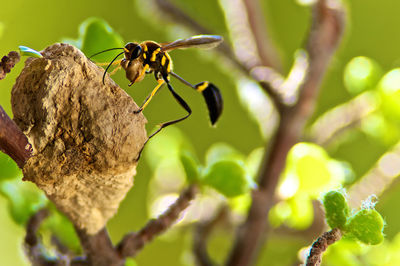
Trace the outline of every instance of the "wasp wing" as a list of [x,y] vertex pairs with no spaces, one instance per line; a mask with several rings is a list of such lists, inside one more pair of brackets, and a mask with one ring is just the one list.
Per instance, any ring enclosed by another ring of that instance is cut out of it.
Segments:
[[181,49],[194,47],[206,49],[213,48],[219,45],[223,40],[224,39],[220,36],[216,35],[198,35],[185,39],[180,39],[170,43],[162,44],[161,45],[161,50],[164,51],[168,51],[176,49]]

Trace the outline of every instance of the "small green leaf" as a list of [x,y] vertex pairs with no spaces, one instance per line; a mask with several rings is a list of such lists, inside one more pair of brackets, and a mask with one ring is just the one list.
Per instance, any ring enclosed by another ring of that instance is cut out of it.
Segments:
[[384,239],[383,231],[384,225],[384,221],[382,217],[376,210],[372,209],[364,209],[359,211],[351,217],[350,217],[346,226],[345,231],[351,236],[353,236],[363,243],[371,245],[376,245],[381,243]]
[[11,216],[16,223],[21,225],[25,224],[30,217],[40,209],[44,207],[48,202],[48,201],[43,192],[38,189],[34,184],[28,182],[24,182],[18,178],[14,180],[2,182],[0,186],[0,191],[9,201],[9,208]]
[[289,227],[299,230],[303,230],[309,227],[312,223],[314,219],[314,214],[313,207],[311,199],[303,194],[304,195],[297,195],[287,201],[291,209],[291,214],[285,222]]
[[317,194],[329,185],[332,181],[333,176],[329,168],[329,156],[323,148],[313,143],[298,143],[292,147],[287,156],[287,168],[285,174],[289,176],[295,176],[298,180],[298,191]]
[[381,99],[381,103],[380,105],[385,116],[394,120],[395,121],[400,121],[400,67],[392,70],[385,74],[379,83],[378,88],[379,93],[380,91]]
[[3,181],[8,179],[12,179],[17,177],[21,177],[21,171],[13,160],[7,155],[1,152],[0,153],[0,170],[1,168],[0,175],[0,181]]
[[332,228],[336,228],[343,229],[345,225],[350,212],[349,207],[345,198],[343,194],[338,191],[330,191],[324,195],[323,203],[325,210],[325,214],[328,225]]
[[19,46],[19,48],[21,56],[26,56],[40,58],[44,57],[40,54],[41,53],[31,48],[24,46]]
[[194,183],[199,181],[200,177],[199,172],[199,168],[200,166],[193,154],[187,151],[183,151],[180,156],[180,160],[182,164],[186,174],[186,178],[189,184],[190,183]]
[[[98,18],[89,18],[82,23],[80,27],[81,50],[88,56],[90,56],[100,51],[112,48],[124,48],[124,43],[122,37],[113,30],[106,21]],[[106,62],[110,61],[116,54],[120,52],[114,53],[112,51],[107,53],[101,54],[95,57],[96,61],[101,62]]]
[[241,154],[239,152],[229,145],[224,143],[219,143],[212,145],[208,150],[206,154],[206,165],[210,165],[218,161],[224,159],[222,160],[236,159],[243,160],[244,156]]
[[382,71],[380,67],[376,62],[369,58],[363,56],[359,56],[352,59],[346,66],[344,72],[344,82],[345,86],[349,92],[353,94],[357,94],[362,92],[368,90],[374,89],[379,80],[382,75]]
[[138,265],[134,259],[132,258],[127,258],[125,262],[125,266],[138,266]]
[[203,184],[207,185],[215,189],[222,194],[227,197],[233,197],[238,196],[247,192],[255,186],[254,183],[248,175],[243,165],[240,161],[234,160],[221,160],[209,166],[205,171],[203,180]]

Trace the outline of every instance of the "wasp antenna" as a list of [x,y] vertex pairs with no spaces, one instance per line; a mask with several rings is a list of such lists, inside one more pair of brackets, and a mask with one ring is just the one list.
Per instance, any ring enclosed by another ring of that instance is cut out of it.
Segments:
[[205,81],[195,85],[195,89],[200,92],[201,92],[206,102],[209,112],[211,123],[213,125],[216,123],[222,112],[223,108],[223,100],[220,92],[218,88],[213,84],[206,81]]
[[123,52],[122,52],[118,54],[110,63],[107,67],[104,72],[102,82],[103,80],[103,84],[105,84],[105,77],[107,72],[109,68],[117,58],[123,54],[125,53]]
[[114,50],[126,49],[124,48],[109,48],[111,49],[107,49],[96,53],[90,56],[89,59],[102,53]]

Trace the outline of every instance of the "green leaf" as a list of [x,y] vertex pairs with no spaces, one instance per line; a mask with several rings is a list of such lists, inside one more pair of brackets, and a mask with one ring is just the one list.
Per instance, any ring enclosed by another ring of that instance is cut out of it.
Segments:
[[17,165],[9,156],[4,153],[0,152],[0,170],[1,168],[0,175],[0,181],[6,180],[8,179],[12,179],[17,177],[21,177],[21,171],[18,167]]
[[271,208],[269,215],[269,221],[273,227],[277,227],[284,223],[288,226],[295,229],[299,230],[303,230],[307,228],[311,225],[314,218],[314,212],[312,202],[310,198],[303,194],[300,194],[285,201],[281,201]]
[[244,217],[247,213],[251,205],[252,200],[251,195],[250,193],[246,193],[239,196],[232,198],[229,199],[228,204],[230,208],[231,211],[236,214],[240,215]]
[[240,161],[234,160],[221,160],[207,167],[204,174],[203,180],[203,184],[207,185],[215,189],[222,194],[227,197],[233,197],[238,196],[247,192],[256,185],[254,183],[248,175],[243,165]]
[[285,178],[297,178],[298,186],[297,190],[307,193],[312,193],[317,194],[325,188],[328,187],[332,180],[333,176],[329,167],[329,157],[325,150],[316,144],[308,143],[298,143],[292,147],[287,156],[287,168],[285,172]]
[[200,166],[198,162],[193,154],[187,151],[183,151],[180,156],[180,160],[182,164],[186,174],[186,178],[189,184],[190,183],[194,183],[199,181],[200,180],[199,169]]
[[323,203],[325,210],[325,214],[328,225],[332,228],[336,228],[343,229],[345,225],[350,212],[350,210],[346,200],[343,194],[338,191],[330,191],[324,195]]
[[67,218],[56,209],[52,204],[50,207],[51,215],[42,223],[41,227],[41,231],[45,233],[56,236],[59,241],[68,248],[76,253],[79,253],[81,248],[78,236],[76,234],[74,227],[68,218]]
[[314,214],[313,207],[311,199],[303,194],[304,195],[298,195],[288,200],[289,207],[291,208],[291,214],[285,222],[289,227],[299,230],[303,230],[309,227],[312,223],[314,219]]
[[269,221],[272,226],[272,227],[276,228],[278,227],[288,219],[292,214],[292,210],[290,204],[286,201],[281,201],[276,204],[270,209],[268,217]]
[[19,46],[19,48],[21,56],[26,56],[40,58],[44,57],[40,54],[41,53],[31,48],[24,46]]
[[394,121],[400,121],[400,67],[392,70],[385,74],[379,83],[378,89],[380,93],[381,97],[381,107],[384,115]]
[[352,59],[346,66],[344,72],[344,82],[345,86],[350,93],[354,95],[362,92],[368,90],[374,89],[379,80],[382,75],[382,71],[380,67],[376,62],[369,58],[363,56],[359,56]]
[[224,160],[235,159],[243,160],[244,158],[245,157],[241,154],[231,146],[227,144],[223,143],[218,143],[213,145],[208,149],[208,150],[206,154],[206,165],[210,165],[220,160]]
[[11,181],[7,181],[0,184],[0,191],[9,201],[9,209],[12,219],[18,224],[24,225],[31,216],[46,205],[48,201],[43,192],[38,189],[34,184],[28,182],[24,182],[20,179],[16,179]]
[[[90,56],[96,53],[107,49],[114,48],[124,48],[124,43],[122,37],[118,34],[111,28],[107,22],[99,18],[89,18],[82,23],[80,27],[80,35],[81,45],[80,49],[88,56]],[[111,51],[106,53],[98,55],[94,59],[99,62],[107,62],[111,60],[119,51],[116,53]]]
[[331,173],[328,167],[328,162],[325,158],[321,157],[316,157],[313,155],[306,155],[298,160],[296,167],[296,173],[300,180],[299,189],[301,191],[310,191],[319,190],[330,182],[332,177]]
[[384,225],[384,221],[382,217],[376,210],[372,209],[364,209],[359,211],[351,217],[349,219],[345,229],[347,234],[356,238],[361,242],[367,244],[372,245],[376,245],[381,243],[384,239],[383,231]]
[[138,265],[134,259],[132,258],[127,258],[125,262],[125,266],[138,266]]

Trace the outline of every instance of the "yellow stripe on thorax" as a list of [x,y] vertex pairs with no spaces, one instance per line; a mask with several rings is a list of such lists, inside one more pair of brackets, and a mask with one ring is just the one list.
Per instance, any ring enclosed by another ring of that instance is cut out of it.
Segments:
[[170,56],[166,51],[165,54],[166,58],[167,56],[168,62],[167,71],[168,73],[171,72],[172,66],[172,60]]
[[156,58],[157,54],[161,51],[161,48],[157,48],[155,51],[154,50],[150,59],[150,61],[154,62],[155,60],[156,62]]
[[166,61],[167,57],[164,55],[161,60],[161,65],[164,66],[165,66]]

